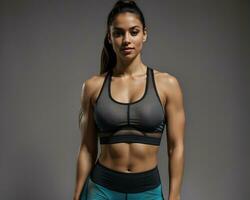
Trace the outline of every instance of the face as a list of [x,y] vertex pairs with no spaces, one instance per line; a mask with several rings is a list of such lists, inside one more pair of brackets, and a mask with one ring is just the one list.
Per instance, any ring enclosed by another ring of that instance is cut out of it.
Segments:
[[[130,59],[136,56],[141,52],[143,44],[146,40],[147,36],[146,28],[145,30],[143,30],[143,26],[137,15],[133,14],[134,13],[124,12],[126,13],[121,13],[117,15],[112,24],[110,27],[108,36],[109,40],[109,41],[112,45],[115,52],[118,58],[122,59],[126,59],[130,58]],[[125,48],[130,48],[128,49],[123,49]]]

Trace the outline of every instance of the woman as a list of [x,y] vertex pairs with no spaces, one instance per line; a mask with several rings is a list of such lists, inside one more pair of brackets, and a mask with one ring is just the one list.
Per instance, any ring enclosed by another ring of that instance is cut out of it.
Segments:
[[[102,60],[101,73],[88,79],[83,83],[81,97],[81,109],[79,120],[80,129],[82,133],[82,140],[77,165],[77,176],[74,200],[163,200],[162,186],[157,165],[157,155],[164,127],[167,125],[168,135],[167,133],[170,179],[168,200],[179,200],[180,196],[184,157],[184,128],[185,120],[182,95],[177,79],[168,73],[158,71],[144,64],[141,59],[141,52],[143,44],[147,38],[147,32],[142,12],[134,1],[118,1],[109,14],[107,22],[107,32],[104,43],[104,48],[102,54]],[[99,158],[97,158],[99,136],[101,149]]]

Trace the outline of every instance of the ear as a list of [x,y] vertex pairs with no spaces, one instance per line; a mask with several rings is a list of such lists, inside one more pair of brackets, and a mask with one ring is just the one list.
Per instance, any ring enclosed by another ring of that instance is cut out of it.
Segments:
[[145,42],[147,39],[147,30],[145,26],[143,38],[143,42]]
[[109,31],[108,34],[108,41],[110,45],[112,43]]

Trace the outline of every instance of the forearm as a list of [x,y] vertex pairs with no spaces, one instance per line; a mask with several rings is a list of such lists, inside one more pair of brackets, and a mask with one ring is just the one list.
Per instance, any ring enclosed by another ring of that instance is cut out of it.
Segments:
[[172,149],[169,153],[169,169],[169,200],[180,200],[181,186],[183,174],[184,164],[184,146],[182,145],[178,145],[180,146],[173,147]]
[[87,152],[85,149],[81,149],[79,152],[78,158],[77,161],[76,178],[76,182],[74,194],[74,199],[78,200],[84,184],[86,179],[88,176],[91,170],[95,163],[96,158],[95,154],[94,156],[88,153]]

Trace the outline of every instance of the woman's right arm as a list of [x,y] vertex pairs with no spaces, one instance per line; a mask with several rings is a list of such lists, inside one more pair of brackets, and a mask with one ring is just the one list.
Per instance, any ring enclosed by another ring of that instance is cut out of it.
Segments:
[[86,179],[95,163],[97,157],[98,149],[98,140],[97,136],[96,129],[93,118],[93,111],[92,107],[91,98],[93,91],[93,89],[90,84],[91,80],[86,80],[83,84],[82,88],[80,101],[81,103],[81,107],[79,115],[79,126],[81,133],[82,138],[77,160],[76,177],[76,182],[73,200],[79,200],[80,194],[84,185]]

